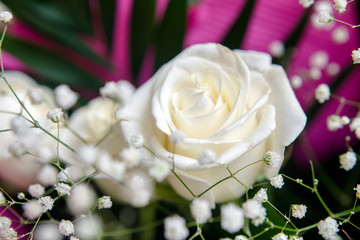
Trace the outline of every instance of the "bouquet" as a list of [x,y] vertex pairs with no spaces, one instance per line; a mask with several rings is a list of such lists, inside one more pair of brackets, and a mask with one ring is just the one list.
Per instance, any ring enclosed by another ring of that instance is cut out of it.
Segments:
[[113,239],[232,239],[236,240],[253,239],[291,240],[310,239],[356,239],[360,234],[358,197],[360,198],[359,166],[356,162],[359,156],[360,123],[357,66],[360,61],[356,20],[358,3],[354,1],[248,1],[236,0],[212,1],[159,0],[107,1],[88,0],[74,1],[3,0],[1,16],[2,34],[0,41],[1,74],[0,121],[0,239],[72,240]]

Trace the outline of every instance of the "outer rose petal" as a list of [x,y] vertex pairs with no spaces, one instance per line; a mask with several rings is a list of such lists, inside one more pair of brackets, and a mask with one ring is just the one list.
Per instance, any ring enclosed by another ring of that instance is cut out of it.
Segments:
[[[294,141],[305,126],[306,122],[306,116],[303,111],[293,92],[285,72],[281,66],[273,66],[266,74],[266,78],[273,92],[270,97],[269,101],[276,107],[276,118],[277,126],[271,137],[271,141],[269,141],[271,145],[271,150],[279,153],[283,157],[284,148]],[[268,178],[273,177],[277,173],[279,169],[267,169],[265,173]],[[286,101],[287,104],[282,104]]]

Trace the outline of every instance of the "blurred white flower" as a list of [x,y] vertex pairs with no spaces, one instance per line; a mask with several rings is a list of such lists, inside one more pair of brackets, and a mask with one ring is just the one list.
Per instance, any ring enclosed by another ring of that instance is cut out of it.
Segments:
[[54,89],[56,104],[65,110],[67,110],[69,109],[75,105],[80,95],[71,90],[69,86],[65,84],[61,84]]
[[232,203],[228,203],[230,204],[223,205],[220,210],[221,214],[221,226],[222,228],[230,233],[234,233],[237,232],[243,227],[244,223],[244,213],[242,209],[236,205]]
[[346,153],[342,154],[339,156],[340,168],[341,168],[347,171],[351,170],[355,165],[357,161],[357,159],[356,154],[352,151],[347,151]]
[[165,239],[170,240],[182,240],[186,239],[189,234],[189,230],[187,229],[185,219],[177,215],[174,215],[169,217],[165,218],[164,223],[164,233]]
[[191,202],[190,208],[192,216],[196,221],[199,224],[203,224],[207,222],[211,217],[212,215],[211,210],[211,206],[207,200],[196,198]]
[[328,217],[324,220],[321,220],[318,224],[318,233],[325,239],[330,239],[335,236],[338,231],[339,231],[338,226],[338,224],[336,220],[330,217]]

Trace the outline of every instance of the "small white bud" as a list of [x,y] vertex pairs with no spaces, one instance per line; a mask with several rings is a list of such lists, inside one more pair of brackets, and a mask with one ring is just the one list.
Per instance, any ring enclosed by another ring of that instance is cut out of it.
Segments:
[[51,110],[47,113],[47,118],[53,122],[55,123],[59,123],[63,117],[64,113],[62,109],[60,108],[56,108]]
[[335,131],[339,129],[343,128],[343,123],[342,125],[341,117],[338,115],[333,114],[331,115],[327,118],[327,127],[329,131]]
[[0,206],[2,206],[6,205],[7,202],[5,197],[2,191],[0,191]]
[[334,0],[334,4],[333,6],[335,10],[336,10],[340,13],[341,13],[345,12],[347,4],[348,3],[347,0]]
[[170,173],[171,171],[169,164],[165,161],[164,161],[157,159],[156,159],[154,163],[150,169],[149,170],[149,175],[154,178],[159,182],[163,181]]
[[269,152],[266,152],[263,159],[266,164],[267,167],[272,168],[279,168],[281,165],[282,161],[281,157],[278,153],[271,151],[267,151]]
[[20,200],[24,200],[25,198],[25,194],[23,192],[19,192],[21,193],[18,193],[17,198]]

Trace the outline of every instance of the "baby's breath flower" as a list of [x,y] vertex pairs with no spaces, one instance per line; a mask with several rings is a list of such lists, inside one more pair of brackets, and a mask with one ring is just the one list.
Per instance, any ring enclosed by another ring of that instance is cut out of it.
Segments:
[[355,64],[359,64],[360,62],[360,48],[356,49],[358,50],[354,50],[352,51],[352,55],[353,63]]
[[328,100],[330,99],[330,89],[328,85],[324,83],[318,86],[315,91],[315,95],[316,101],[317,99],[319,103],[323,103]]
[[297,205],[292,205],[292,215],[293,217],[301,219],[302,218],[305,216],[307,210],[307,206],[302,204],[299,205],[295,204]]
[[170,240],[182,240],[186,239],[189,234],[189,230],[187,229],[185,219],[177,215],[174,215],[169,217],[165,218],[164,223],[164,233],[165,239]]
[[324,9],[320,11],[319,16],[319,22],[322,23],[329,23],[333,21],[334,19],[332,15],[330,13],[328,9]]
[[76,103],[80,95],[71,90],[69,86],[65,84],[61,84],[54,89],[55,97],[55,98],[57,105],[66,110],[67,110],[74,106]]
[[321,220],[318,225],[318,232],[323,238],[327,240],[330,239],[335,236],[338,231],[339,231],[338,226],[338,224],[336,220],[330,217],[328,217],[324,220]]
[[345,12],[347,4],[348,3],[347,0],[334,0],[334,4],[333,6],[335,10],[336,10],[340,13],[341,13]]
[[264,161],[266,165],[270,168],[276,168],[280,167],[282,160],[281,161],[281,157],[278,153],[271,151],[267,151],[269,152],[266,152],[263,158]]
[[62,196],[66,195],[70,196],[71,186],[67,185],[69,184],[61,183],[57,183],[55,186],[55,190],[57,191],[60,196]]
[[176,144],[181,144],[185,141],[186,137],[186,135],[182,130],[178,130],[174,132],[173,132],[169,135],[170,141]]
[[0,22],[5,23],[3,24],[7,24],[12,20],[13,16],[11,12],[7,11],[4,11],[0,12]]
[[0,206],[5,205],[6,205],[6,199],[2,191],[0,191]]
[[47,118],[53,122],[55,123],[59,123],[63,117],[64,113],[62,109],[60,108],[56,108],[51,110],[47,113]]
[[260,214],[256,217],[252,219],[251,218],[251,223],[256,227],[260,226],[261,225],[265,222],[266,218],[266,207],[265,209],[262,205],[259,210],[260,210]]
[[262,188],[255,194],[254,199],[260,203],[268,201],[267,190],[267,189]]
[[11,219],[10,219],[6,217],[1,217],[0,215],[0,232],[4,230],[5,229],[10,228],[12,223]]
[[289,240],[303,240],[303,238],[298,236],[290,236]]
[[262,210],[263,206],[257,200],[253,199],[250,199],[246,201],[242,204],[242,207],[245,217],[252,219],[254,219],[259,216],[264,214],[264,211]]
[[110,196],[104,196],[98,199],[98,209],[109,208],[113,207],[112,206],[112,202]]
[[42,213],[44,213],[48,211],[48,210],[52,210],[54,204],[54,200],[49,196],[44,196],[46,197],[41,197],[38,201],[39,205],[40,204],[42,211]]
[[283,233],[280,233],[276,235],[271,238],[273,240],[288,240],[288,236]]
[[59,224],[59,232],[64,235],[67,236],[68,236],[74,233],[74,224],[69,220],[65,220],[63,218]]
[[33,184],[28,187],[28,191],[31,196],[35,198],[40,198],[45,192],[45,188],[40,184]]
[[199,156],[199,163],[202,165],[211,164],[209,163],[214,163],[216,161],[216,157],[217,157],[216,153],[210,149],[205,149]]
[[18,240],[18,236],[16,231],[12,228],[11,227],[6,229],[5,229],[2,231],[0,231],[0,239],[11,240]]
[[278,175],[274,176],[274,177],[270,179],[270,183],[273,187],[281,189],[284,184],[282,175]]
[[353,189],[356,191],[356,197],[360,199],[360,184],[357,184],[357,187]]
[[159,182],[163,181],[170,173],[171,171],[169,164],[165,161],[157,159],[156,159],[154,163],[149,170],[149,175],[154,178]]
[[221,206],[221,226],[222,228],[230,233],[234,233],[237,232],[243,227],[244,223],[244,213],[242,209],[236,205],[232,203],[229,203],[229,204]]
[[31,220],[33,220],[37,218],[41,215],[42,211],[42,207],[41,206],[37,200],[31,200],[22,205],[22,206],[24,213],[23,213],[25,217]]
[[351,170],[355,165],[357,160],[356,155],[353,151],[347,151],[346,153],[342,154],[339,156],[340,168],[341,168],[347,171]]
[[199,224],[203,224],[207,222],[208,219],[212,217],[211,208],[209,202],[203,199],[195,198],[192,202],[190,206],[191,213],[193,217]]
[[246,236],[242,235],[238,235],[233,239],[236,240],[248,240],[248,238]]
[[72,236],[71,235],[70,240],[81,240],[79,238]]
[[335,131],[339,129],[343,128],[343,123],[342,125],[341,117],[339,115],[333,114],[331,115],[327,118],[327,127],[329,131]]
[[310,6],[314,4],[314,0],[299,0],[299,4],[300,4],[305,8],[309,8]]

